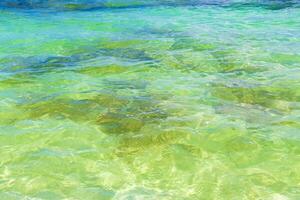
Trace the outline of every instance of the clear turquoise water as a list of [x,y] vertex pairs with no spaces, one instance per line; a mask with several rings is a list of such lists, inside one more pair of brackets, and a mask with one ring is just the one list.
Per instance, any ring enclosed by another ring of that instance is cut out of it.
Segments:
[[112,9],[108,6],[100,9],[80,9],[75,5],[68,6],[73,11],[37,8],[29,9],[1,8],[0,16],[0,199],[163,199],[178,199],[253,200],[259,199],[282,200],[300,199],[300,6],[283,6],[279,7],[252,4],[179,6],[153,6],[128,7]]

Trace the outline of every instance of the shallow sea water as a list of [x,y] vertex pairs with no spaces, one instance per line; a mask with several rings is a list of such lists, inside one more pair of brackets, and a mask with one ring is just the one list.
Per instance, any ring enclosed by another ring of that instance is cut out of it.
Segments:
[[260,199],[281,200],[300,199],[300,6],[282,6],[278,7],[252,4],[216,5],[156,5],[111,8],[107,6],[96,9],[80,9],[74,4],[67,6],[68,10],[33,8],[2,7],[0,11],[0,199],[73,199],[173,199],[255,200]]

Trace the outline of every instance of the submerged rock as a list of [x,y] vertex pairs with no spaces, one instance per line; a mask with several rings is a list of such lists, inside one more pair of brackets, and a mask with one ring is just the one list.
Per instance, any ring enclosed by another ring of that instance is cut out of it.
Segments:
[[[9,72],[13,72],[17,71],[18,73],[29,72],[34,73],[39,72],[48,72],[54,70],[60,69],[64,67],[70,68],[71,67],[77,66],[84,62],[92,61],[98,59],[110,58],[111,57],[117,60],[127,60],[140,62],[141,61],[154,61],[154,59],[149,56],[145,50],[140,49],[138,45],[147,43],[145,41],[133,40],[123,40],[121,41],[94,41],[95,44],[91,44],[89,43],[85,45],[79,46],[75,48],[75,43],[70,46],[66,45],[62,45],[63,53],[55,52],[54,55],[47,55],[29,56],[25,57],[21,56],[13,56],[5,57],[0,59],[0,63],[2,66],[0,71]],[[100,71],[105,69],[114,71],[114,69],[118,71],[126,71],[126,68],[121,66],[108,64],[105,67],[96,69]],[[90,68],[88,69],[84,68],[78,71],[85,73],[91,68],[96,66],[86,66]],[[52,42],[51,45],[55,44],[55,42]]]
[[[98,95],[90,95],[88,94],[81,97],[81,99],[74,99],[66,97],[52,97],[44,98],[34,102],[24,102],[16,107],[25,113],[23,115],[35,120],[48,118],[70,120],[80,122],[86,122],[99,125],[100,129],[107,134],[112,134],[135,133],[139,131],[147,124],[158,123],[168,117],[166,111],[161,108],[159,104],[159,100],[156,100],[150,97],[122,95],[116,93],[122,89],[122,88],[115,88],[112,85],[111,93],[99,92]],[[126,90],[134,90],[134,88],[124,88]]]
[[154,123],[166,118],[167,116],[166,112],[160,109],[156,101],[149,98],[130,98],[120,99],[117,97],[112,97],[110,101],[111,102],[107,102],[106,107],[108,111],[103,113],[98,116],[97,122],[101,127],[103,131],[107,133],[120,134],[130,132],[138,132],[145,124]]
[[[253,87],[229,87],[225,85],[219,84],[214,84],[212,88],[212,94],[216,97],[228,101],[255,105],[259,105],[265,107],[287,112],[290,110],[288,105],[292,102],[298,102],[300,99],[300,94],[298,91],[297,83],[293,83],[295,86],[289,86],[286,84],[284,82],[282,86],[279,82],[275,86],[274,82],[272,86],[265,85]],[[282,105],[282,101],[283,102],[287,103],[286,107]]]
[[203,43],[199,40],[201,39],[197,39],[186,37],[185,38],[181,38],[175,39],[175,41],[173,45],[171,46],[171,50],[172,50],[191,49],[197,51],[201,51],[212,50],[216,48],[217,47],[213,44],[207,43]]
[[142,50],[131,48],[117,48],[113,49],[100,49],[99,52],[100,53],[105,56],[117,57],[121,58],[130,59],[142,60],[141,61],[153,60],[151,57],[147,56],[146,52]]
[[129,132],[136,132],[140,130],[143,127],[144,123],[142,120],[122,114],[114,113],[108,112],[110,113],[106,113],[99,116],[98,121],[98,122],[101,126],[102,130],[107,133],[115,133],[119,134]]

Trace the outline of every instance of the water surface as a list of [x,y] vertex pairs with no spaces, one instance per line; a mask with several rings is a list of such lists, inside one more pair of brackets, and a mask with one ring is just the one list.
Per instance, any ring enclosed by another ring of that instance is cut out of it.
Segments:
[[93,5],[86,3],[65,5],[63,1],[14,1],[1,2],[0,19],[0,194],[1,199],[187,199],[246,200],[259,199],[282,200],[300,198],[300,18],[300,9],[296,1],[245,2],[173,1],[141,1],[137,4],[120,1],[95,1]]

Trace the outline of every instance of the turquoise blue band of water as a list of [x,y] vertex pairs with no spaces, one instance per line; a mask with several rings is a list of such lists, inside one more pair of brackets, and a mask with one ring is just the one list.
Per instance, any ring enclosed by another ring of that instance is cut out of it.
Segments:
[[113,8],[128,8],[141,7],[164,6],[201,6],[210,5],[230,7],[262,7],[268,9],[276,10],[291,7],[299,7],[300,1],[298,0],[75,0],[71,1],[67,0],[3,0],[0,2],[0,6],[8,8],[32,9],[41,8],[45,9],[68,10],[91,10]]

